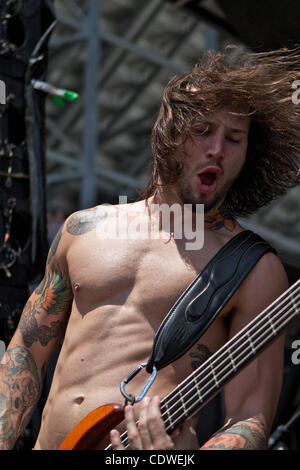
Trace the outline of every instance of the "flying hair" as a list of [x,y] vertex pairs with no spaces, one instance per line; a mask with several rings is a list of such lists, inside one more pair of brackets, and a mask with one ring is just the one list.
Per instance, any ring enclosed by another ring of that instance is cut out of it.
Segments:
[[250,117],[250,129],[246,162],[238,177],[228,192],[224,204],[225,209],[233,216],[247,215],[282,195],[290,188],[299,183],[300,151],[300,105],[294,104],[292,98],[293,90],[292,85],[295,80],[300,79],[300,46],[292,49],[283,48],[274,51],[261,53],[247,52],[235,46],[229,46],[222,52],[206,51],[189,72],[171,79],[164,90],[161,103],[156,120],[153,126],[151,142],[152,150],[152,171],[148,185],[141,194],[146,199],[157,193],[161,185],[175,184],[180,175],[184,164],[184,156],[178,152],[187,138],[205,130],[208,117],[218,110],[225,109],[236,114]]

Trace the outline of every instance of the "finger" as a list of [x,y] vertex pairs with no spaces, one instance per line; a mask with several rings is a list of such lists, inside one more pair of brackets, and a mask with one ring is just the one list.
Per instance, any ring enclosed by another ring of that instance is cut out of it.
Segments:
[[115,450],[125,450],[125,449],[121,442],[120,435],[118,431],[114,429],[115,430],[111,430],[110,435],[111,444],[114,451]]
[[127,427],[127,434],[128,440],[132,449],[142,449],[142,444],[139,433],[136,423],[136,420],[134,414],[134,410],[132,406],[128,404],[125,408],[125,419]]
[[166,432],[164,423],[161,415],[160,406],[160,400],[158,396],[155,396],[150,404],[148,408],[148,427],[151,439],[153,444],[153,448],[158,450],[163,449],[175,449],[174,443],[170,437]]
[[141,405],[139,420],[138,429],[143,449],[148,450],[153,449],[152,442],[152,440],[149,432],[147,419],[148,409],[149,404],[150,400],[149,397],[145,397],[142,402],[142,407]]

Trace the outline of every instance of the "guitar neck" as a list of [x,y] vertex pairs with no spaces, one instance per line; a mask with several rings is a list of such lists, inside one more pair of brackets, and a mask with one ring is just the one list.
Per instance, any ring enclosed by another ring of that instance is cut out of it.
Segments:
[[259,352],[278,336],[283,329],[295,319],[300,312],[300,279],[291,287],[228,342],[207,360],[161,401],[161,410],[166,429],[169,433],[183,421],[192,415],[211,399],[224,385],[246,365],[257,356]]
[[[192,373],[161,401],[161,411],[166,430],[170,432],[185,420],[191,416],[210,400],[228,381],[250,362],[294,320],[300,314],[300,279],[293,285],[221,348]],[[121,440],[125,448],[128,444],[127,432],[123,432]]]

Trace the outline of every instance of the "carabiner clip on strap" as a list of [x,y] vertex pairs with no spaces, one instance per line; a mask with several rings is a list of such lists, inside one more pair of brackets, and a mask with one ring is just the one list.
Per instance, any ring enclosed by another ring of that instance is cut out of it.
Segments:
[[125,385],[133,379],[142,369],[146,367],[148,363],[142,363],[125,379],[121,382],[120,388],[121,392],[125,398],[125,407],[129,401],[132,405],[137,402],[141,401],[146,394],[155,379],[157,374],[157,370],[155,366],[153,366],[153,369],[151,374],[137,397],[132,396],[134,395],[128,394],[125,390]]

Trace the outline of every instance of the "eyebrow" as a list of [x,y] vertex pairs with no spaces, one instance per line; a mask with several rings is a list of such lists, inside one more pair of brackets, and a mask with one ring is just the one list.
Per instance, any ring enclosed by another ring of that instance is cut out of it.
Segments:
[[[232,127],[226,127],[226,129],[230,132],[246,134],[248,133],[248,131],[244,129]],[[206,121],[206,125],[209,126],[213,125],[211,126],[217,125],[215,121]]]
[[247,131],[239,128],[229,128],[230,133],[231,132],[240,133],[247,134]]

